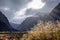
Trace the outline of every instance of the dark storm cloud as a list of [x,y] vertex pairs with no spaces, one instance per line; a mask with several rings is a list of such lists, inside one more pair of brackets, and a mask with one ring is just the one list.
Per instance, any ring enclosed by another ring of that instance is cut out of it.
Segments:
[[59,2],[60,4],[60,0],[43,0],[41,1],[46,3],[46,5],[39,11],[44,12],[51,12],[51,11],[54,7],[58,5]]
[[28,2],[32,0],[11,0],[12,6],[11,4],[12,7],[10,8],[16,10],[14,9],[19,10],[21,10],[19,9],[25,7]]
[[[32,9],[27,9],[26,14],[30,15],[33,15],[35,13],[35,14],[39,12],[46,13],[51,12],[54,7],[57,6],[60,1],[60,0],[41,0],[44,4],[45,2],[45,6],[41,9],[36,10]],[[32,13],[33,13],[33,14],[32,14]]]
[[[23,8],[24,8],[27,3],[31,1],[32,0],[0,0],[0,12],[1,10],[4,14],[5,15],[6,15],[9,20],[13,17],[15,12],[21,9],[20,8],[22,9]],[[9,10],[7,8],[8,6]]]
[[[0,0],[0,10],[6,15],[10,22],[11,20],[11,19],[14,15],[16,12],[17,11],[26,7],[26,4],[30,2],[32,0]],[[42,12],[46,13],[44,12],[48,12],[57,5],[60,1],[60,0],[42,0],[42,2],[46,3],[44,7],[41,9],[36,11],[35,9],[27,9],[26,14],[26,15],[32,15],[32,13],[35,13],[39,11]],[[9,9],[8,10],[6,9],[8,6]],[[4,10],[4,8],[5,8],[5,9]],[[30,14],[28,14],[28,13],[29,13]]]
[[26,3],[30,2],[32,0],[0,0],[0,7],[5,7],[6,6],[11,7],[9,8],[16,10],[14,9],[18,10],[19,8],[24,7]]
[[27,9],[26,12],[25,16],[26,15],[32,15],[36,14],[37,10],[33,9],[29,8],[31,9]]
[[50,2],[60,2],[60,0],[42,0],[42,1],[47,3]]

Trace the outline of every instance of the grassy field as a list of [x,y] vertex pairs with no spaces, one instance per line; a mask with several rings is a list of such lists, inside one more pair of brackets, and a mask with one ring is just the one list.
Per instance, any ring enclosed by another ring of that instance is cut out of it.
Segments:
[[40,21],[39,21],[37,25],[36,24],[33,28],[32,27],[30,31],[24,32],[5,32],[7,33],[3,32],[0,32],[0,39],[2,39],[7,40],[5,39],[10,40],[60,40],[60,21],[51,22],[53,21],[46,22]]
[[37,22],[39,23],[33,27],[35,28],[32,28],[29,32],[28,30],[28,34],[24,34],[22,38],[20,39],[23,40],[60,40],[60,22],[58,21],[54,22],[48,21],[50,22],[46,22],[40,21],[41,22]]

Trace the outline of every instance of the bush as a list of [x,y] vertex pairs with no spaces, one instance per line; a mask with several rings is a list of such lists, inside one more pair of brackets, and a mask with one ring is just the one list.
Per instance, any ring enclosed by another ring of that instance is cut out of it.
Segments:
[[49,21],[51,22],[46,22],[40,21],[37,25],[33,26],[35,27],[33,28],[29,31],[28,30],[28,34],[24,34],[22,39],[25,40],[60,40],[60,22],[59,21],[53,22]]

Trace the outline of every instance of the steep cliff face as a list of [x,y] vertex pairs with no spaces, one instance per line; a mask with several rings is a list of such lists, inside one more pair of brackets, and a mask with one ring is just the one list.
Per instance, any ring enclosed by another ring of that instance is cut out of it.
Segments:
[[59,19],[60,15],[60,2],[52,11],[52,12],[46,15],[42,16],[39,14],[39,16],[35,17],[29,17],[25,19],[27,20],[25,20],[20,24],[18,29],[21,31],[25,31],[29,30],[36,24],[38,24],[36,23],[40,20],[45,21],[55,21]]
[[54,19],[55,20],[60,20],[60,2],[52,11],[50,14]]
[[2,14],[1,10],[0,12],[0,31],[15,31],[15,29],[13,29],[9,23],[9,22],[6,16]]

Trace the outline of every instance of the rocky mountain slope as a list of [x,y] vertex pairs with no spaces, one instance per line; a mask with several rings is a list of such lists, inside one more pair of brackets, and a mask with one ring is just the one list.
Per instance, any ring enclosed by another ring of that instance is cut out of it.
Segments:
[[43,16],[41,16],[39,12],[38,17],[36,14],[35,17],[29,17],[25,19],[27,20],[25,20],[19,25],[18,29],[21,31],[25,31],[30,30],[33,26],[37,24],[37,22],[41,20],[44,21],[55,21],[59,19],[60,15],[60,3],[51,11],[52,12]]
[[6,16],[0,11],[0,31],[15,31],[17,30],[13,29],[11,25],[10,25],[8,20]]

